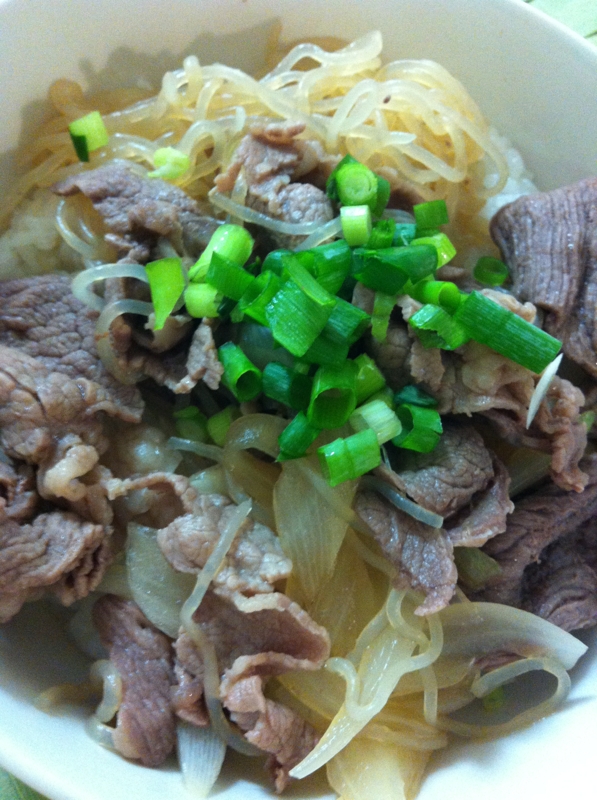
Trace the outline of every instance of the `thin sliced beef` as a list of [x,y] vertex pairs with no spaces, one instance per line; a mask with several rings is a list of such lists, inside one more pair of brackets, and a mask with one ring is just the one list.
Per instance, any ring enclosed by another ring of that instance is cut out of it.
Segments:
[[[539,563],[539,568],[534,567],[529,574],[537,585],[542,582],[542,564],[545,554],[550,554],[547,548],[555,542],[566,542],[570,536],[578,541],[577,550],[583,562],[594,570],[597,565],[597,547],[595,541],[584,540],[586,528],[591,526],[597,512],[597,456],[590,456],[582,461],[581,465],[588,478],[587,486],[582,493],[569,493],[552,483],[517,501],[514,512],[509,516],[506,532],[490,540],[484,547],[484,551],[498,562],[502,570],[501,574],[491,579],[477,598],[517,606],[533,604],[525,588],[528,568]],[[548,564],[545,571],[549,574],[553,567]],[[592,563],[589,554],[594,553]],[[559,562],[555,560],[555,572]],[[545,594],[545,586],[541,591]]]
[[132,163],[120,161],[72,176],[52,187],[55,193],[64,196],[82,193],[89,198],[102,217],[107,231],[106,240],[117,247],[120,255],[145,264],[150,258],[160,236],[168,238],[179,252],[185,252],[193,258],[199,257],[220,222],[203,214],[198,203],[179,188],[165,181],[146,178]]
[[[237,592],[249,596],[273,591],[274,584],[288,577],[292,567],[291,561],[284,555],[278,539],[269,528],[248,518],[232,544],[218,573],[212,582],[212,590],[224,597],[233,597]],[[231,514],[236,507],[227,497],[215,494],[203,494],[198,497],[196,512],[176,518],[169,526],[158,533],[158,542],[165,556],[175,569],[182,572],[199,573],[227,525]]]
[[104,595],[94,604],[93,619],[103,645],[108,649],[110,658],[122,680],[122,701],[116,717],[116,726],[113,736],[114,745],[125,757],[137,760],[147,766],[156,766],[162,763],[174,748],[176,731],[174,714],[170,700],[170,689],[173,677],[173,659],[170,639],[153,626],[134,603],[112,595]]
[[409,382],[409,376],[408,361],[413,343],[409,336],[405,326],[391,321],[388,327],[387,335],[384,341],[380,342],[371,336],[367,349],[384,376],[388,384],[392,389],[397,390]]
[[36,507],[38,499],[33,471],[29,466],[22,464],[16,467],[0,461],[0,523],[9,520],[21,521],[32,517]]
[[102,482],[109,500],[121,502],[115,506],[117,520],[123,526],[134,517],[136,522],[155,528],[164,528],[185,514],[195,512],[197,493],[190,485],[188,479],[181,475],[169,472],[153,472],[148,474],[126,479],[121,479],[106,475]]
[[[316,221],[326,222],[333,218],[333,208],[324,191],[309,183],[290,182],[312,171],[312,144],[295,138],[306,129],[303,123],[276,122],[252,127],[248,135],[242,139],[227,170],[214,179],[219,192],[231,191],[242,169],[248,187],[246,205],[276,219],[292,223]],[[287,237],[275,235],[281,246],[294,243]]]
[[98,313],[90,310],[72,295],[70,288],[71,280],[69,276],[47,275],[33,278],[0,282],[0,344],[21,351],[31,357],[49,373],[58,373],[72,380],[84,378],[95,383],[105,391],[105,405],[103,410],[128,422],[139,422],[144,407],[138,389],[120,383],[108,373],[99,358],[95,344],[95,329]]
[[[246,738],[268,753],[278,789],[283,788],[288,779],[288,771],[316,744],[318,736],[307,724],[297,719],[292,712],[278,704],[272,704],[263,697],[263,686],[266,679],[289,671],[318,669],[329,655],[329,638],[325,629],[315,623],[306,612],[284,595],[277,593],[260,594],[248,598],[237,594],[233,599],[226,599],[209,590],[194,615],[195,620],[215,650],[221,678],[220,695],[223,703],[245,734]],[[205,724],[206,717],[202,699],[203,665],[200,654],[192,645],[187,633],[181,633],[175,645],[177,686],[173,696],[178,715],[196,724]],[[285,738],[294,719],[293,737]]]
[[524,196],[500,209],[491,221],[490,232],[510,270],[513,280],[513,293],[522,300],[528,300],[547,312],[544,323],[545,330],[562,340],[564,353],[597,378],[597,326],[595,312],[597,297],[597,178],[590,178],[570,186],[543,193]]
[[30,523],[20,524],[14,520],[6,520],[0,524],[0,622],[5,622],[18,612],[23,603],[40,595],[42,591],[47,589],[57,594],[62,603],[66,605],[84,597],[98,585],[110,560],[108,531],[103,526],[90,523],[71,513],[56,511],[38,516]]
[[457,574],[453,559],[453,545],[445,539],[444,531],[432,528],[419,522],[393,506],[372,491],[358,493],[354,510],[371,529],[384,554],[396,569],[397,573],[394,584],[397,589],[415,589],[427,595],[425,600],[414,612],[421,615],[434,613],[448,604],[455,590]]

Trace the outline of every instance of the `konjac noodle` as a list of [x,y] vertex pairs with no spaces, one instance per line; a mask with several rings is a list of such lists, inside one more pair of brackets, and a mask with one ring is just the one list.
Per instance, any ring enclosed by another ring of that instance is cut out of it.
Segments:
[[[73,608],[68,633],[93,660],[87,685],[50,687],[39,700],[41,707],[97,699],[86,730],[103,745],[146,766],[158,766],[176,749],[186,787],[204,798],[218,778],[227,746],[249,757],[264,757],[277,791],[325,766],[330,787],[346,800],[413,798],[431,755],[457,738],[492,739],[528,725],[559,707],[571,687],[568,673],[587,648],[569,632],[595,624],[597,465],[590,440],[595,394],[588,358],[575,338],[544,313],[550,306],[533,276],[525,238],[545,235],[536,207],[557,204],[560,194],[524,196],[536,191],[517,153],[489,125],[460,82],[432,60],[383,63],[381,35],[372,33],[344,47],[298,43],[260,80],[222,64],[203,65],[195,55],[164,77],[157,96],[132,89],[89,96],[74,81],[60,80],[50,90],[51,115],[20,154],[24,171],[0,206],[5,232],[0,239],[1,476],[6,496],[0,528],[0,621],[8,621],[28,601],[43,597]],[[518,692],[525,675],[543,672],[551,688],[523,704]],[[594,207],[595,181],[561,190],[582,209]],[[100,145],[86,127],[91,117],[100,126]]]

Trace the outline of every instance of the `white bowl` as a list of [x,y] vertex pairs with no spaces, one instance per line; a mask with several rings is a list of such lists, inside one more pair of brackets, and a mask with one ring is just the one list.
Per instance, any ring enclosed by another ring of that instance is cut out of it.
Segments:
[[[424,57],[438,60],[462,81],[497,128],[508,136],[522,153],[540,188],[550,189],[597,172],[597,51],[576,36],[517,0],[277,0],[195,0],[0,0],[0,153],[9,150],[40,120],[41,102],[51,81],[63,76],[77,79],[89,86],[113,86],[147,77],[155,84],[165,69],[178,66],[186,53],[197,53],[204,64],[217,60],[251,71],[259,67],[271,23],[281,18],[286,39],[325,34],[351,39],[374,27],[383,30],[385,58]],[[83,715],[72,711],[54,718],[34,709],[32,698],[51,684],[84,677],[87,662],[60,633],[60,617],[31,605],[12,623],[0,629],[0,764],[53,800],[174,800],[187,797],[173,763],[159,770],[142,769],[99,747],[85,735]],[[461,744],[437,755],[420,794],[420,800],[502,800],[507,796],[529,800],[566,796],[572,789],[578,798],[594,797],[594,749],[597,738],[597,659],[591,650],[573,674],[573,691],[564,709],[529,729],[492,744]],[[270,796],[259,767],[246,774],[246,760],[232,759],[214,794],[220,800],[246,800]],[[318,778],[292,787],[290,798],[332,797]],[[0,187],[10,179],[11,154],[0,155]]]

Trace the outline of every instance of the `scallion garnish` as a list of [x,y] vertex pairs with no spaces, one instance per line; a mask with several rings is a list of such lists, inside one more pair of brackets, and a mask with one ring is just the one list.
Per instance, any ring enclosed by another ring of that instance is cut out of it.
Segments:
[[433,450],[439,441],[443,430],[440,415],[435,409],[406,403],[396,407],[396,414],[402,425],[402,432],[391,441],[395,446],[419,452],[429,452]]
[[270,398],[286,405],[296,410],[305,410],[309,405],[313,381],[308,376],[295,371],[280,363],[270,362],[263,368],[262,381],[263,393]]
[[357,367],[356,386],[356,399],[358,406],[366,400],[385,387],[385,379],[373,359],[366,354],[361,354],[353,360]]
[[335,486],[347,480],[355,479],[375,468],[381,463],[381,453],[376,434],[371,427],[345,438],[339,438],[327,445],[318,448],[317,452],[323,475],[331,486]]
[[262,390],[262,376],[260,370],[248,359],[239,346],[229,341],[218,348],[219,359],[224,369],[222,381],[240,403],[254,399]]
[[390,248],[394,241],[394,237],[396,228],[396,224],[395,220],[390,218],[378,220],[374,225],[371,234],[365,246],[369,250]]
[[371,400],[356,409],[351,415],[349,419],[349,423],[354,430],[358,432],[367,428],[371,428],[376,434],[379,445],[393,439],[401,433],[402,427],[401,423],[394,411],[381,399],[376,400]]
[[454,350],[467,342],[471,337],[467,329],[444,309],[432,304],[426,304],[410,318],[408,323],[416,332],[424,347],[429,348],[434,347],[449,350]]
[[176,435],[181,438],[195,441],[206,442],[209,436],[207,428],[207,418],[196,406],[190,405],[173,413],[175,422]]
[[527,321],[478,292],[473,292],[463,298],[453,318],[464,327],[470,337],[517,363],[536,373],[541,373],[555,357],[561,348],[561,342]]
[[476,281],[489,286],[500,286],[508,279],[509,275],[508,268],[505,263],[497,258],[487,256],[479,258],[474,268],[473,274]]
[[380,342],[385,341],[392,311],[396,304],[397,299],[397,295],[386,294],[379,291],[375,293],[371,332],[373,337]]
[[351,247],[356,247],[364,245],[368,240],[371,234],[372,228],[372,220],[370,207],[366,205],[358,206],[344,206],[340,209],[342,229],[343,234],[346,241]]
[[449,222],[449,218],[446,203],[444,199],[439,199],[414,205],[413,210],[417,227],[421,229],[430,228],[436,228]]
[[333,295],[338,292],[350,272],[352,264],[352,252],[345,238],[337,240],[308,250],[298,252],[294,254],[299,261],[313,276],[322,287]]
[[328,294],[331,302],[321,302],[321,297],[316,300],[309,296],[293,280],[289,279],[274,296],[265,309],[266,320],[276,341],[284,347],[293,355],[300,357],[304,355],[322,331],[332,311],[335,304],[334,298]]
[[223,256],[219,252],[213,251],[205,278],[205,282],[214,287],[224,296],[232,299],[238,301],[255,280],[255,277],[233,261]]
[[72,122],[68,127],[72,142],[79,160],[83,162],[89,162],[89,153],[107,144],[109,140],[109,136],[101,115],[99,111],[93,111],[88,114]]
[[400,294],[408,279],[414,284],[434,273],[437,267],[437,253],[433,245],[423,245],[416,246],[393,247],[379,250],[358,249],[353,252],[354,260],[353,275],[367,287],[388,294]]
[[315,440],[321,431],[310,423],[303,412],[299,412],[279,436],[278,440],[280,451],[277,461],[282,461],[303,457],[310,446]]
[[346,360],[350,346],[347,342],[339,343],[336,338],[330,338],[327,334],[325,326],[322,332],[321,332],[303,356],[301,356],[301,361],[306,364],[329,365],[340,365]]
[[371,319],[369,315],[358,307],[339,298],[336,298],[336,304],[324,328],[322,333],[327,336],[330,340],[342,344],[347,343],[351,345],[357,341],[364,333],[371,324]]
[[417,227],[415,223],[400,223],[396,225],[391,246],[405,246],[410,244],[415,239],[417,232]]
[[377,196],[375,205],[371,208],[373,216],[380,218],[389,202],[391,191],[391,187],[389,181],[377,174]]
[[357,365],[352,361],[348,360],[339,366],[320,366],[314,377],[310,401],[307,412],[307,417],[310,423],[319,429],[333,429],[339,427],[345,423],[356,407],[356,379],[358,371]]
[[444,233],[436,232],[430,235],[423,236],[417,233],[417,237],[413,239],[411,243],[413,246],[430,245],[436,249],[437,255],[437,265],[439,269],[450,261],[456,254],[456,249],[448,237]]
[[268,253],[264,260],[262,268],[262,272],[269,271],[274,272],[276,275],[281,276],[284,268],[284,262],[288,256],[298,255],[289,250],[283,249],[278,249]]
[[216,252],[223,257],[242,267],[248,259],[253,247],[254,241],[250,234],[242,226],[231,224],[223,224],[216,229],[203,253],[198,260],[189,270],[189,280],[193,282],[199,282],[204,280],[210,265],[212,254]]
[[358,206],[367,205],[373,211],[377,201],[377,176],[364,164],[355,161],[342,164],[336,172],[336,189],[339,202],[345,206]]
[[222,301],[222,295],[213,287],[204,283],[190,283],[184,291],[184,300],[187,312],[191,317],[200,318],[205,317],[214,318],[219,316],[219,308]]
[[481,549],[474,547],[456,547],[454,550],[454,559],[458,572],[459,581],[472,590],[477,591],[483,588],[489,580],[501,574],[502,570],[498,562],[485,553]]
[[241,416],[240,409],[234,405],[229,406],[213,415],[207,421],[207,430],[209,435],[214,443],[221,447],[225,444],[226,436],[232,422]]
[[239,312],[247,315],[262,325],[267,325],[266,312],[267,306],[281,287],[281,281],[278,275],[273,272],[268,270],[259,275],[250,283],[240,299],[238,303]]
[[153,157],[154,165],[156,169],[147,173],[147,177],[152,178],[157,178],[169,181],[174,180],[182,176],[190,167],[190,160],[188,156],[175,148],[171,147],[163,147],[156,150]]
[[154,330],[161,330],[183,292],[185,283],[180,258],[165,258],[144,265],[148,277],[152,302],[155,315],[155,321]]
[[438,404],[436,399],[416,385],[407,385],[397,392],[394,396],[394,401],[395,405],[408,404],[431,408],[436,408]]
[[462,295],[458,287],[453,283],[446,281],[423,280],[413,285],[408,287],[407,292],[410,296],[422,303],[426,303],[433,304],[442,308],[450,313],[454,313],[458,307],[460,303]]

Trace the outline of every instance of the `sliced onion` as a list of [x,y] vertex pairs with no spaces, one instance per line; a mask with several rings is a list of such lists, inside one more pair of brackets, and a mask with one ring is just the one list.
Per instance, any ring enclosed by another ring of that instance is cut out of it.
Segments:
[[371,489],[381,494],[400,510],[406,513],[421,522],[434,528],[439,528],[443,527],[444,519],[439,515],[426,509],[398,493],[397,491],[384,481],[378,478],[371,476],[364,476],[360,482],[361,488]]
[[214,493],[222,495],[227,494],[228,486],[227,488],[226,477],[223,468],[218,464],[196,473],[189,478],[189,482],[194,489],[200,494],[210,494]]
[[107,723],[114,718],[122,702],[122,693],[123,689],[121,676],[113,663],[106,659],[102,659],[93,663],[90,669],[90,679],[93,683],[102,685],[102,699],[95,712],[95,716],[100,722]]
[[538,383],[531,397],[526,420],[526,427],[529,428],[538,410],[541,403],[545,397],[552,381],[555,376],[563,357],[563,352],[545,368]]
[[147,273],[142,265],[125,263],[121,264],[115,263],[92,267],[78,273],[74,278],[71,284],[71,291],[74,296],[88,307],[101,312],[106,304],[105,300],[93,292],[91,288],[94,283],[114,278],[134,278],[148,284]]
[[202,799],[208,796],[220,773],[226,750],[226,744],[217,734],[211,726],[205,727],[198,727],[185,722],[179,721],[177,727],[177,745],[178,757],[185,787],[193,796]]
[[178,437],[171,437],[168,441],[168,445],[171,449],[191,452],[218,463],[222,461],[224,453],[223,448],[194,440],[180,438]]

